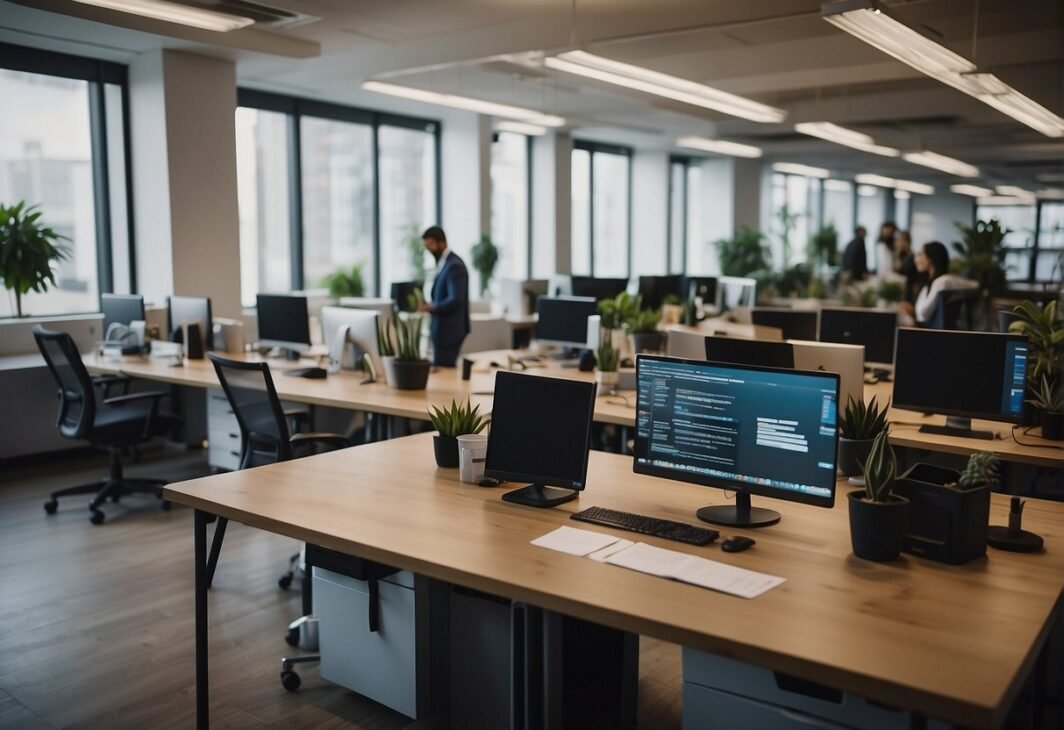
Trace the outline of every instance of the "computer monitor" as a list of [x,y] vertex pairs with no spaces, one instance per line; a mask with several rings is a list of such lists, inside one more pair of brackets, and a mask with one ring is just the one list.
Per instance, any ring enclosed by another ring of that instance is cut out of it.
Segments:
[[751,506],[751,494],[827,507],[834,505],[838,427],[838,375],[831,373],[812,373],[642,355],[637,360],[636,426],[634,472],[736,491],[734,505],[704,507],[696,513],[705,522],[754,528],[773,524],[781,518],[776,511]]
[[789,340],[794,356],[794,369],[802,371],[822,371],[836,373],[840,376],[839,401],[844,409],[851,396],[856,403],[864,399],[864,350],[863,346],[800,340]]
[[111,325],[118,324],[128,328],[132,321],[145,321],[145,309],[142,295],[126,295],[105,293],[100,295],[101,303],[101,311],[104,315],[103,330],[105,340],[109,339]]
[[548,281],[548,288],[546,295],[551,297],[568,296],[573,296],[572,283],[572,276],[565,274],[553,274]]
[[628,280],[624,278],[599,278],[583,276],[571,276],[571,291],[573,297],[591,297],[597,301],[614,298],[622,292],[626,291],[628,286]]
[[500,283],[500,298],[505,314],[512,316],[527,316],[535,312],[535,304],[538,298],[548,294],[549,284],[547,279],[527,280],[504,278]]
[[638,282],[638,293],[642,300],[644,308],[659,309],[667,296],[672,295],[683,301],[683,277],[679,275],[659,275],[657,276],[640,276]]
[[298,359],[298,353],[309,350],[311,343],[307,297],[291,295],[269,294],[258,294],[256,303],[258,327],[258,345],[278,347],[286,350],[290,359]]
[[692,277],[688,276],[685,282],[685,294],[687,299],[701,298],[703,305],[709,305],[716,302],[717,277]]
[[704,338],[705,348],[705,356],[707,360],[716,362],[791,369],[795,368],[793,346],[789,343],[729,337],[708,336]]
[[947,415],[946,426],[921,425],[922,432],[975,438],[992,439],[995,435],[989,431],[972,431],[971,418],[978,418],[1019,423],[1023,407],[1028,356],[1027,336],[1010,334],[899,328],[897,332],[893,393],[893,407],[902,409]]
[[383,378],[383,367],[380,357],[378,334],[379,313],[370,309],[364,309],[327,306],[322,308],[323,340],[328,348],[330,359],[339,363],[341,368],[353,369],[359,366],[364,354],[369,356],[373,366],[373,375],[375,379]]
[[194,324],[198,327],[204,348],[208,350],[213,349],[213,323],[211,313],[211,300],[205,297],[171,296],[168,299],[168,322],[167,327],[173,341],[183,341],[183,326],[187,324]]
[[[359,297],[341,297],[338,303],[340,308],[348,308],[364,310],[371,310],[377,313],[382,323],[391,318],[394,313],[394,302],[389,298]],[[324,342],[328,344],[327,337]]]
[[739,307],[753,307],[756,301],[756,280],[751,278],[722,276],[717,279],[716,295],[715,302],[718,312],[722,312]]
[[412,281],[414,282],[396,282],[391,285],[390,290],[391,298],[395,304],[397,311],[413,311],[410,305],[410,296],[420,292],[424,298],[424,282]]
[[597,314],[597,303],[595,299],[587,297],[540,297],[537,302],[537,313],[536,338],[539,343],[556,345],[567,348],[582,348],[587,346],[588,317]]
[[596,391],[595,383],[500,371],[496,375],[492,413],[485,465],[485,476],[502,480],[531,482],[527,486],[502,495],[505,501],[536,507],[552,507],[574,499],[578,491],[585,488]]
[[855,308],[824,308],[820,310],[819,341],[859,345],[865,347],[865,361],[870,364],[889,367],[893,364],[897,329],[897,312]]
[[751,312],[751,319],[753,324],[758,325],[776,327],[782,330],[783,339],[816,340],[818,332],[817,321],[817,312],[813,310],[797,310],[784,308],[754,307]]

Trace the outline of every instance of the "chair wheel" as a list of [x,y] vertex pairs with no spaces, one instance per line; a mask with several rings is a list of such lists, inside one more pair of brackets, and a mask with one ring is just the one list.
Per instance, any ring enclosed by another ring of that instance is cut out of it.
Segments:
[[163,499],[160,504],[160,508],[164,511],[171,511],[172,503],[168,500]]
[[90,522],[95,525],[101,525],[105,520],[105,516],[103,512],[99,510],[93,510],[90,518]]
[[283,590],[288,590],[291,586],[294,577],[292,572],[288,572],[278,579],[278,586]]
[[292,628],[287,631],[285,637],[285,641],[289,646],[294,647],[298,646],[299,643],[300,633],[298,628]]
[[289,670],[281,671],[281,681],[284,688],[290,692],[294,692],[298,690],[301,684],[301,679],[299,675],[293,671]]
[[55,514],[57,510],[58,504],[56,500],[52,499],[44,503],[44,509],[48,515]]

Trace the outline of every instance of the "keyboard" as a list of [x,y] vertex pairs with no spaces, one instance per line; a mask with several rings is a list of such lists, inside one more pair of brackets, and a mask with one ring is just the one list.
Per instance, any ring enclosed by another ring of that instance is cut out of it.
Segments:
[[322,379],[327,377],[327,370],[320,367],[305,367],[286,370],[284,372],[285,375],[313,379]]
[[612,527],[694,545],[706,545],[718,538],[719,532],[715,529],[700,527],[678,522],[594,506],[569,516],[574,520]]

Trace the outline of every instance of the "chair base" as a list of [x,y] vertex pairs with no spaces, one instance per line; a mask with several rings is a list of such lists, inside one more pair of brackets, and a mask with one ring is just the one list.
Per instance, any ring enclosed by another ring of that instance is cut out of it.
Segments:
[[282,666],[280,676],[282,684],[287,691],[294,692],[298,690],[301,684],[301,677],[292,669],[293,665],[300,663],[319,662],[321,658],[319,654],[310,654],[301,656],[285,657],[282,660]]
[[[162,499],[162,488],[167,484],[167,480],[143,478],[128,478],[123,475],[119,451],[111,450],[110,476],[105,479],[52,492],[43,506],[47,514],[53,514],[58,510],[58,498],[86,494],[95,494],[88,506],[91,513],[89,521],[93,524],[102,524],[106,517],[99,508],[109,499],[117,504],[123,496],[141,493],[149,494]],[[170,507],[170,503],[163,499],[160,506],[167,511]]]

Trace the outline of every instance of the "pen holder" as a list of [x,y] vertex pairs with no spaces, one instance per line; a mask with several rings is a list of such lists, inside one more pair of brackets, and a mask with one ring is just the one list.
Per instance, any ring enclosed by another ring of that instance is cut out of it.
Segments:
[[477,484],[482,480],[484,476],[487,447],[487,434],[466,434],[458,437],[459,465],[459,475],[462,482]]

